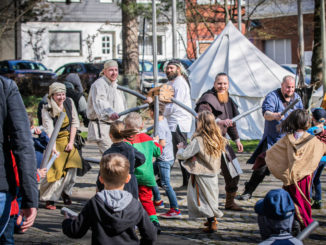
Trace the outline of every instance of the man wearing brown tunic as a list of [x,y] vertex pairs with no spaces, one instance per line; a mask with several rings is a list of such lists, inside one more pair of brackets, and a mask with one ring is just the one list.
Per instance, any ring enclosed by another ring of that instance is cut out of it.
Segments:
[[[228,90],[229,86],[229,82],[227,74],[223,73],[219,73],[216,77],[213,88],[205,92],[197,102],[195,110],[199,112],[207,110],[213,113],[221,129],[221,131],[224,137],[228,134],[229,136],[236,144],[239,152],[243,152],[243,146],[240,141],[237,129],[236,124],[231,121],[231,119],[239,114],[237,106],[233,100],[229,97]],[[222,173],[224,177],[225,181],[226,198],[225,209],[230,210],[242,211],[242,208],[237,205],[234,201],[235,196],[238,189],[239,175],[232,178],[231,174],[223,157],[222,159],[221,166]],[[226,151],[226,156],[229,161],[237,161],[235,154],[232,148],[227,144]]]

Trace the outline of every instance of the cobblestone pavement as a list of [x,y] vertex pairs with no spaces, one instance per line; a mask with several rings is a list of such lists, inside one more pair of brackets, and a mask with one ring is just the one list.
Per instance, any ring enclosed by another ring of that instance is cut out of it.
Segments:
[[[220,190],[220,207],[225,216],[219,219],[218,232],[211,234],[206,234],[202,232],[204,219],[192,220],[188,219],[186,193],[186,188],[180,188],[182,181],[180,167],[175,164],[172,171],[171,178],[172,185],[176,192],[182,215],[181,219],[160,219],[160,223],[162,227],[162,234],[159,236],[157,244],[181,245],[182,244],[255,244],[261,241],[256,220],[256,215],[253,209],[255,203],[265,195],[268,190],[281,187],[281,183],[271,176],[267,177],[254,194],[253,198],[247,201],[237,201],[244,208],[244,212],[224,211],[225,197],[224,180],[221,175],[219,179]],[[60,208],[64,206],[60,200],[57,205],[58,209],[52,211],[44,209],[44,203],[41,202],[36,221],[33,227],[25,234],[16,234],[15,237],[16,244],[41,244],[45,245],[56,244],[90,244],[91,234],[90,230],[84,238],[75,240],[67,238],[61,231],[61,224],[63,217],[60,213]],[[72,197],[73,203],[69,208],[78,212],[89,198],[95,194],[95,182],[99,169],[98,164],[92,164],[93,169],[83,177],[78,177],[76,185]],[[305,244],[326,244],[326,205],[323,210],[313,210],[313,218],[318,221],[320,225],[309,238],[304,241]],[[240,180],[239,193],[243,191],[244,182],[248,180],[251,173],[250,166],[245,164],[250,154],[239,154],[238,157],[244,172]],[[96,146],[92,144],[88,144],[83,151],[83,156],[100,159]],[[163,200],[165,201],[165,208],[158,210],[159,214],[168,211],[168,200],[163,191],[161,190]],[[323,198],[325,201],[325,185],[326,179],[325,174],[322,176],[323,190]]]

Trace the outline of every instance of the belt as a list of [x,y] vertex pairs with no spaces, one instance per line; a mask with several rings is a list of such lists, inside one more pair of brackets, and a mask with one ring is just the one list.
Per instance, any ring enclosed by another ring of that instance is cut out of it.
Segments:
[[101,134],[100,123],[108,125],[111,125],[111,123],[101,120],[97,119],[93,119],[95,120],[89,120],[92,121],[96,122],[98,126],[98,130],[99,138],[101,138]]

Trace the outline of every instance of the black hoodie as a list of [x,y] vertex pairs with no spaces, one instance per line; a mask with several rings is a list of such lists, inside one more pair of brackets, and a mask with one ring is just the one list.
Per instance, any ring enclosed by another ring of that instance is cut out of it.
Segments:
[[[155,227],[151,222],[147,214],[144,210],[139,201],[133,198],[129,192],[116,190],[104,190],[97,193],[93,198],[89,200],[76,219],[65,219],[62,224],[63,233],[69,237],[74,238],[80,238],[84,236],[90,227],[92,230],[92,244],[110,244],[114,245],[125,244],[154,244],[154,242],[157,238],[157,231]],[[135,231],[135,226],[137,226],[141,236],[140,241],[138,238]]]

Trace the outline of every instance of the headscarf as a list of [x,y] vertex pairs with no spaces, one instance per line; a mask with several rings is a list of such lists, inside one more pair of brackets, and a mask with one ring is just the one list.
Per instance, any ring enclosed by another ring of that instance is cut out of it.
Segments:
[[100,72],[100,76],[103,76],[104,74],[104,70],[111,67],[117,67],[118,69],[118,63],[114,60],[109,60],[104,63],[104,67],[102,71]]
[[47,108],[51,117],[54,117],[52,118],[59,116],[59,115],[62,111],[54,100],[53,97],[54,94],[59,93],[66,93],[66,87],[64,84],[56,82],[53,82],[49,87],[49,94],[47,98],[47,103],[48,101]]

